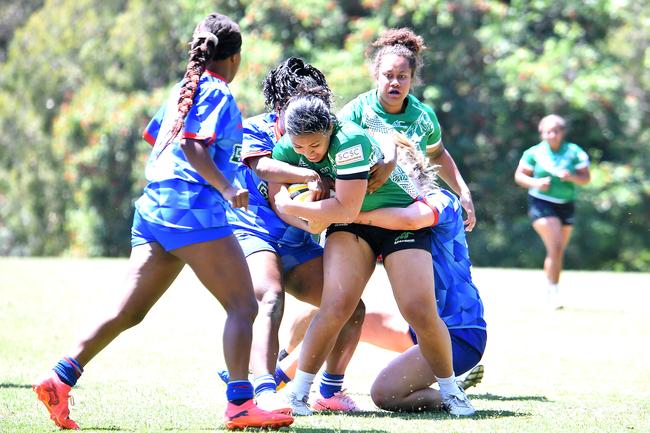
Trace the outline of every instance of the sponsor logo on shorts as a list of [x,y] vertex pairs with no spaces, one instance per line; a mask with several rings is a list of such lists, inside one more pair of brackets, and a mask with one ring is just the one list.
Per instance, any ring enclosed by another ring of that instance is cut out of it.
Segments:
[[258,183],[257,188],[262,195],[267,201],[268,199],[268,186],[266,182],[262,181],[263,182]]
[[405,231],[395,238],[394,242],[394,246],[395,245],[402,243],[411,243],[415,242],[414,233],[410,231]]
[[336,154],[336,164],[339,165],[349,164],[360,161],[364,159],[362,147],[359,144],[346,149],[341,151]]

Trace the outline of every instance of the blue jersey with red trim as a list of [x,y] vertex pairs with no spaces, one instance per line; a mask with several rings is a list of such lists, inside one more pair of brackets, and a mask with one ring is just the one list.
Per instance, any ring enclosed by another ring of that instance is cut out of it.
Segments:
[[229,181],[233,180],[239,156],[236,152],[236,144],[240,144],[242,139],[242,118],[233,96],[225,80],[207,70],[201,77],[197,91],[181,132],[165,147],[178,112],[177,107],[181,83],[174,86],[166,102],[158,111],[145,130],[143,136],[153,147],[144,172],[148,183],[136,205],[143,218],[151,222],[178,229],[198,229],[223,225],[223,213],[227,205],[221,194],[204,179],[187,160],[180,146],[180,139],[190,138],[205,142],[207,150],[218,168]]
[[480,329],[486,329],[483,305],[477,288],[472,280],[471,271],[471,265],[462,216],[462,207],[457,197],[452,192],[441,189],[426,196],[427,203],[438,212],[438,220],[436,225],[432,227],[432,252],[435,280],[435,290],[439,314],[449,329],[475,328]]
[[[299,246],[312,239],[310,234],[286,223],[274,212],[268,201],[268,183],[256,175],[254,171],[243,162],[238,166],[235,178],[235,183],[249,190],[249,203],[248,212],[241,209],[229,209],[228,214],[228,219],[231,226],[236,230],[243,230],[248,233],[268,241],[290,246]],[[244,121],[244,132],[241,153],[241,158],[244,162],[247,157],[256,156],[271,155],[277,141],[277,137],[275,133],[275,124],[277,117],[275,113],[266,113],[249,118]]]

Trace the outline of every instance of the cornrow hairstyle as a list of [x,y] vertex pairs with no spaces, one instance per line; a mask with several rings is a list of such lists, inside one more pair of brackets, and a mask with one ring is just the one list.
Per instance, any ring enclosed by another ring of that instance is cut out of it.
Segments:
[[383,57],[388,54],[392,54],[403,57],[407,60],[412,71],[412,77],[418,78],[417,73],[422,66],[422,62],[420,52],[426,48],[423,38],[415,33],[409,28],[404,27],[402,28],[394,28],[384,31],[371,45],[366,52],[367,57],[371,59],[371,71],[373,76],[377,78],[379,66]]
[[301,90],[320,87],[328,94],[326,97],[328,106],[332,104],[332,93],[322,72],[313,66],[296,57],[290,57],[275,68],[269,71],[263,82],[263,93],[265,100],[265,104],[268,109],[279,113],[285,109],[290,98],[300,92]]
[[401,133],[395,132],[393,135],[393,139],[396,144],[397,152],[397,163],[405,172],[414,183],[421,195],[425,196],[440,189],[437,182],[438,165],[432,165],[424,156],[419,148],[414,143]]
[[185,118],[193,104],[193,99],[198,88],[200,78],[211,60],[223,60],[241,51],[242,39],[239,26],[228,17],[217,13],[212,13],[199,23],[194,30],[193,37],[190,43],[189,58],[179,95],[177,117],[169,133],[166,141],[158,155],[174,140],[183,127]]
[[337,123],[336,117],[331,111],[331,104],[330,102],[331,92],[329,88],[317,87],[311,88],[300,88],[298,94],[290,99],[286,106],[284,117],[285,130],[289,135],[296,136],[313,133],[326,133],[330,127]]

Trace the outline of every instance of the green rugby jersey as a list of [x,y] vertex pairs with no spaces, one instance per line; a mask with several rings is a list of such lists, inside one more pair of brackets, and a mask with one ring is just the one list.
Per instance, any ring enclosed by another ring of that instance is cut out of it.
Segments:
[[441,129],[434,111],[428,106],[411,94],[407,95],[405,109],[403,113],[392,114],[385,111],[379,100],[377,90],[373,89],[358,96],[344,106],[338,114],[338,118],[352,121],[372,134],[377,133],[391,134],[396,131],[404,135],[420,148],[425,155],[427,146],[435,146],[441,144]]
[[[328,150],[324,160],[317,162],[312,162],[302,155],[295,152],[288,135],[283,136],[273,150],[273,158],[297,166],[310,168],[331,179],[367,179],[370,168],[383,157],[378,143],[356,124],[344,121],[336,124],[332,133]],[[418,194],[417,190],[403,170],[398,166],[391,174],[389,180],[372,194],[366,194],[361,210],[366,211],[386,207],[406,207],[414,201]]]
[[524,152],[520,161],[523,166],[533,171],[532,177],[539,178],[551,176],[551,183],[549,188],[546,192],[535,188],[529,189],[529,194],[535,197],[555,203],[567,203],[575,200],[576,196],[576,187],[575,183],[562,181],[557,175],[560,170],[568,170],[571,174],[575,174],[578,169],[584,168],[589,166],[589,158],[586,152],[576,144],[567,142],[563,142],[557,151],[553,151],[550,146],[545,140],[531,147]]

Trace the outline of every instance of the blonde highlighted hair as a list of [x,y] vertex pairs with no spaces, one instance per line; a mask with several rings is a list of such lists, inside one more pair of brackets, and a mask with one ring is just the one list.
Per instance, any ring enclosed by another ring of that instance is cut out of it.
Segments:
[[437,175],[439,166],[430,164],[428,160],[423,154],[420,148],[404,135],[396,131],[392,136],[397,148],[397,160],[398,164],[405,172],[414,183],[421,195],[425,196],[440,189],[437,183]]

